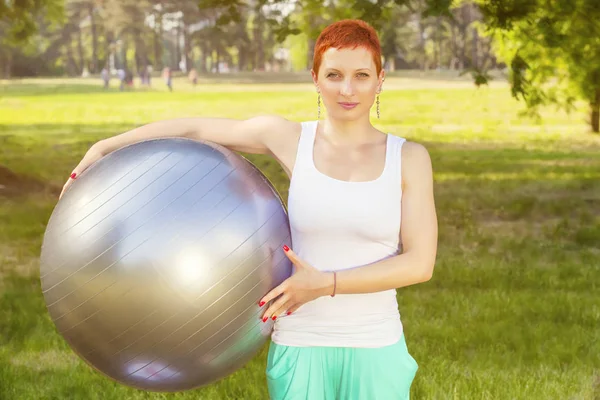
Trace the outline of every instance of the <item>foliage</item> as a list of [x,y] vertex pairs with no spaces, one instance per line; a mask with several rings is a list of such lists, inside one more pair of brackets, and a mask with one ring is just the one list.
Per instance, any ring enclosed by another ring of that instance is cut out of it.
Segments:
[[[420,11],[424,17],[436,15],[450,15],[449,9],[453,0],[329,0],[325,1],[317,0],[299,0],[294,3],[297,8],[310,12],[311,17],[318,17],[322,12],[329,13],[334,10],[335,18],[358,18],[366,21],[379,29],[386,19],[386,13],[392,6],[404,6],[415,12]],[[240,10],[247,6],[247,2],[243,0],[200,0],[200,8],[219,8],[222,12],[218,23],[227,24],[231,21],[239,21],[241,16]],[[277,26],[277,38],[281,40],[289,35],[298,34],[305,31],[287,15],[270,21]],[[291,0],[258,0],[259,6],[289,5]]]
[[575,101],[584,100],[590,105],[592,130],[598,132],[598,108],[600,104],[600,10],[597,0],[514,0],[510,1],[482,0],[480,4],[486,23],[496,39],[497,54],[510,64],[510,76],[513,95],[525,100],[531,115],[538,115],[538,107],[549,104],[555,104],[568,110],[572,109]]
[[141,0],[65,0],[65,17],[61,26],[51,26],[40,21],[40,32],[29,41],[38,52],[39,59],[31,58],[26,62],[20,54],[24,48],[12,46],[8,50],[13,55],[12,70],[16,75],[47,74],[56,67],[70,75],[80,75],[86,66],[94,74],[113,57],[116,68],[125,67],[135,70],[149,63],[157,69],[169,64],[174,70],[179,69],[179,60],[185,59],[185,65],[197,65],[202,72],[213,71],[219,62],[225,62],[242,71],[264,69],[266,63],[278,63],[274,56],[283,43],[294,56],[283,68],[303,69],[310,65],[314,42],[320,31],[331,22],[345,18],[360,18],[374,25],[382,37],[383,57],[393,71],[395,59],[399,68],[442,68],[459,59],[461,68],[471,66],[469,56],[478,42],[471,39],[472,31],[469,27],[479,17],[467,7],[454,8],[448,13],[443,12],[441,5],[448,2],[427,0],[300,0],[249,0]]
[[48,21],[59,20],[62,16],[64,11],[63,0],[21,0],[19,1],[0,1],[0,44],[16,44],[23,43],[37,31],[36,26],[38,16],[42,16]]

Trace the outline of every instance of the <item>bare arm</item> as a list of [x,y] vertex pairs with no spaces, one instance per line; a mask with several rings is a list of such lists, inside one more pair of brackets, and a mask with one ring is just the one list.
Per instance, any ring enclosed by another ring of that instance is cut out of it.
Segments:
[[294,134],[298,134],[300,124],[277,116],[259,116],[244,120],[220,118],[187,118],[173,119],[150,123],[115,136],[99,141],[90,148],[78,165],[74,168],[70,177],[64,185],[59,199],[72,182],[76,178],[91,165],[106,155],[125,146],[150,139],[173,137],[184,137],[196,140],[202,140],[216,143],[235,151],[258,154],[269,154],[275,157],[279,162],[290,148],[290,139]]
[[222,145],[236,151],[258,154],[267,154],[272,153],[273,149],[282,138],[283,132],[292,130],[291,125],[297,124],[277,116],[259,116],[244,120],[221,118],[183,118],[160,121],[151,123],[101,141],[97,145],[99,151],[104,155],[130,144],[155,138],[176,137],[186,137],[191,139],[208,141]]
[[401,233],[403,253],[376,263],[359,268],[340,271],[337,278],[337,293],[367,293],[403,287],[427,281],[432,278],[437,251],[438,228],[433,189],[433,174],[430,156],[425,147],[416,143],[408,142],[403,145],[402,156],[402,167],[403,187]]

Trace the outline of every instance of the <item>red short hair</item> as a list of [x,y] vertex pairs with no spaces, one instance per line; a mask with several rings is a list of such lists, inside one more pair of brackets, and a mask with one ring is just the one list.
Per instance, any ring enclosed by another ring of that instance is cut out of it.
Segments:
[[317,75],[322,59],[322,54],[330,48],[338,48],[336,49],[363,47],[372,52],[374,62],[376,66],[377,74],[381,71],[381,45],[377,34],[374,28],[364,21],[355,19],[346,19],[331,24],[324,29],[320,34],[315,45],[313,61],[313,69]]

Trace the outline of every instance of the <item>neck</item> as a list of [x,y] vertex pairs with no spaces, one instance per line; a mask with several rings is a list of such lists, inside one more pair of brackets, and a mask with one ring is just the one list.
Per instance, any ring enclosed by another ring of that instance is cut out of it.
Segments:
[[373,127],[368,116],[357,120],[342,120],[327,118],[322,122],[322,133],[328,140],[334,144],[362,144],[372,142],[382,133]]

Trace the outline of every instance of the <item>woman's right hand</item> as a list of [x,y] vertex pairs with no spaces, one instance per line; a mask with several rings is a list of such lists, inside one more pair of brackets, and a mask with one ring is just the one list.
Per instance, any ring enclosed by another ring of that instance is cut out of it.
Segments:
[[98,143],[96,143],[88,150],[83,158],[73,171],[71,175],[67,181],[64,185],[62,190],[59,196],[59,201],[67,189],[77,177],[91,165],[102,158],[104,156],[103,152],[99,148]]

